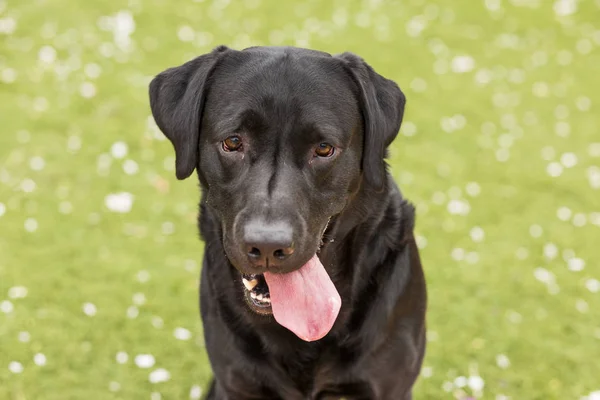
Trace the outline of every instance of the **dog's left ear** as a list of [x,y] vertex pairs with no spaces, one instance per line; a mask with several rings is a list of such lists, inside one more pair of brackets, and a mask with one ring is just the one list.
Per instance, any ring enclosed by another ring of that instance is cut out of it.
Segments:
[[150,103],[152,114],[159,128],[171,142],[174,148],[176,157],[176,177],[181,180],[190,176],[198,164],[199,150],[199,140],[201,125],[201,120],[207,88],[207,81],[222,55],[230,49],[224,46],[219,46],[210,53],[198,57],[178,67],[167,69],[155,77],[151,82],[149,87]]
[[364,136],[362,166],[365,179],[376,191],[380,191],[384,188],[386,176],[386,166],[385,162],[386,150],[397,135],[402,121],[406,100],[405,96],[396,83],[383,77],[377,73],[361,58],[351,53],[344,53],[335,57],[344,61],[349,73],[359,87],[359,100],[364,122]]

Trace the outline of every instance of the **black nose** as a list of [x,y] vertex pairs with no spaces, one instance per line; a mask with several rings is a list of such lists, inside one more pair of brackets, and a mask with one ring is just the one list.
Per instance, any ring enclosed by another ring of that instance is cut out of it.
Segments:
[[288,223],[282,222],[269,223],[262,221],[251,221],[244,227],[244,244],[250,262],[255,265],[265,267],[285,260],[294,252],[293,243],[293,229]]

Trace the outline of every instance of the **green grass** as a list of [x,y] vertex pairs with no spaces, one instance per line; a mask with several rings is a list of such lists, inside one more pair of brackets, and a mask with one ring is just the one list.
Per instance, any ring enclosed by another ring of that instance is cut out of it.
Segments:
[[[429,285],[429,342],[424,372],[416,387],[417,399],[460,398],[474,391],[467,385],[460,391],[461,377],[480,376],[485,384],[477,399],[578,399],[600,389],[600,291],[600,166],[600,1],[503,0],[308,1],[300,3],[266,0],[227,1],[117,0],[0,0],[0,399],[186,399],[194,385],[204,388],[210,376],[197,306],[197,283],[202,250],[195,224],[198,194],[196,178],[179,183],[174,177],[172,148],[151,122],[146,89],[151,76],[223,43],[235,48],[269,44],[299,45],[333,52],[352,51],[364,57],[378,72],[397,81],[409,97],[404,126],[391,151],[392,170],[407,197],[417,205],[417,231]],[[130,213],[112,213],[105,205],[106,195],[128,191],[135,197]],[[135,20],[135,31],[114,34],[114,17],[120,11],[126,28],[128,14]],[[137,367],[133,359],[139,354],[152,354],[157,362],[150,370]],[[159,367],[171,373],[168,382],[149,383],[149,373]],[[112,155],[111,145],[123,141],[129,150],[122,159]],[[190,340],[176,340],[174,330],[180,327],[191,331]],[[85,303],[95,305],[95,316],[84,314]],[[117,352],[127,352],[128,360],[122,364],[116,361]],[[45,366],[33,362],[37,353],[45,355]],[[459,73],[453,67],[468,66],[473,59],[473,69]],[[563,16],[573,3],[577,12]]]

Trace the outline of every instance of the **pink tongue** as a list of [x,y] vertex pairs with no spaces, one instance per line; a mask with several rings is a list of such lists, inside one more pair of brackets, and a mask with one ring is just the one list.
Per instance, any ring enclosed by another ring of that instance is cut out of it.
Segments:
[[285,274],[263,273],[269,288],[273,314],[277,322],[291,331],[304,341],[314,341],[322,338],[330,331],[338,315],[341,305],[341,298],[334,285],[317,256],[315,254],[307,263],[298,270]]

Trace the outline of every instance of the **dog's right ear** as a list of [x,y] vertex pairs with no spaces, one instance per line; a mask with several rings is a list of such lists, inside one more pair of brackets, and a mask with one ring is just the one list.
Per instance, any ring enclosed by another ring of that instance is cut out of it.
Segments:
[[154,78],[149,85],[150,105],[153,116],[159,128],[171,142],[174,148],[176,157],[176,177],[181,180],[190,176],[198,164],[199,152],[199,140],[202,116],[208,79],[222,57],[229,49],[225,46],[219,46],[210,53],[198,57],[178,67],[167,69]]

